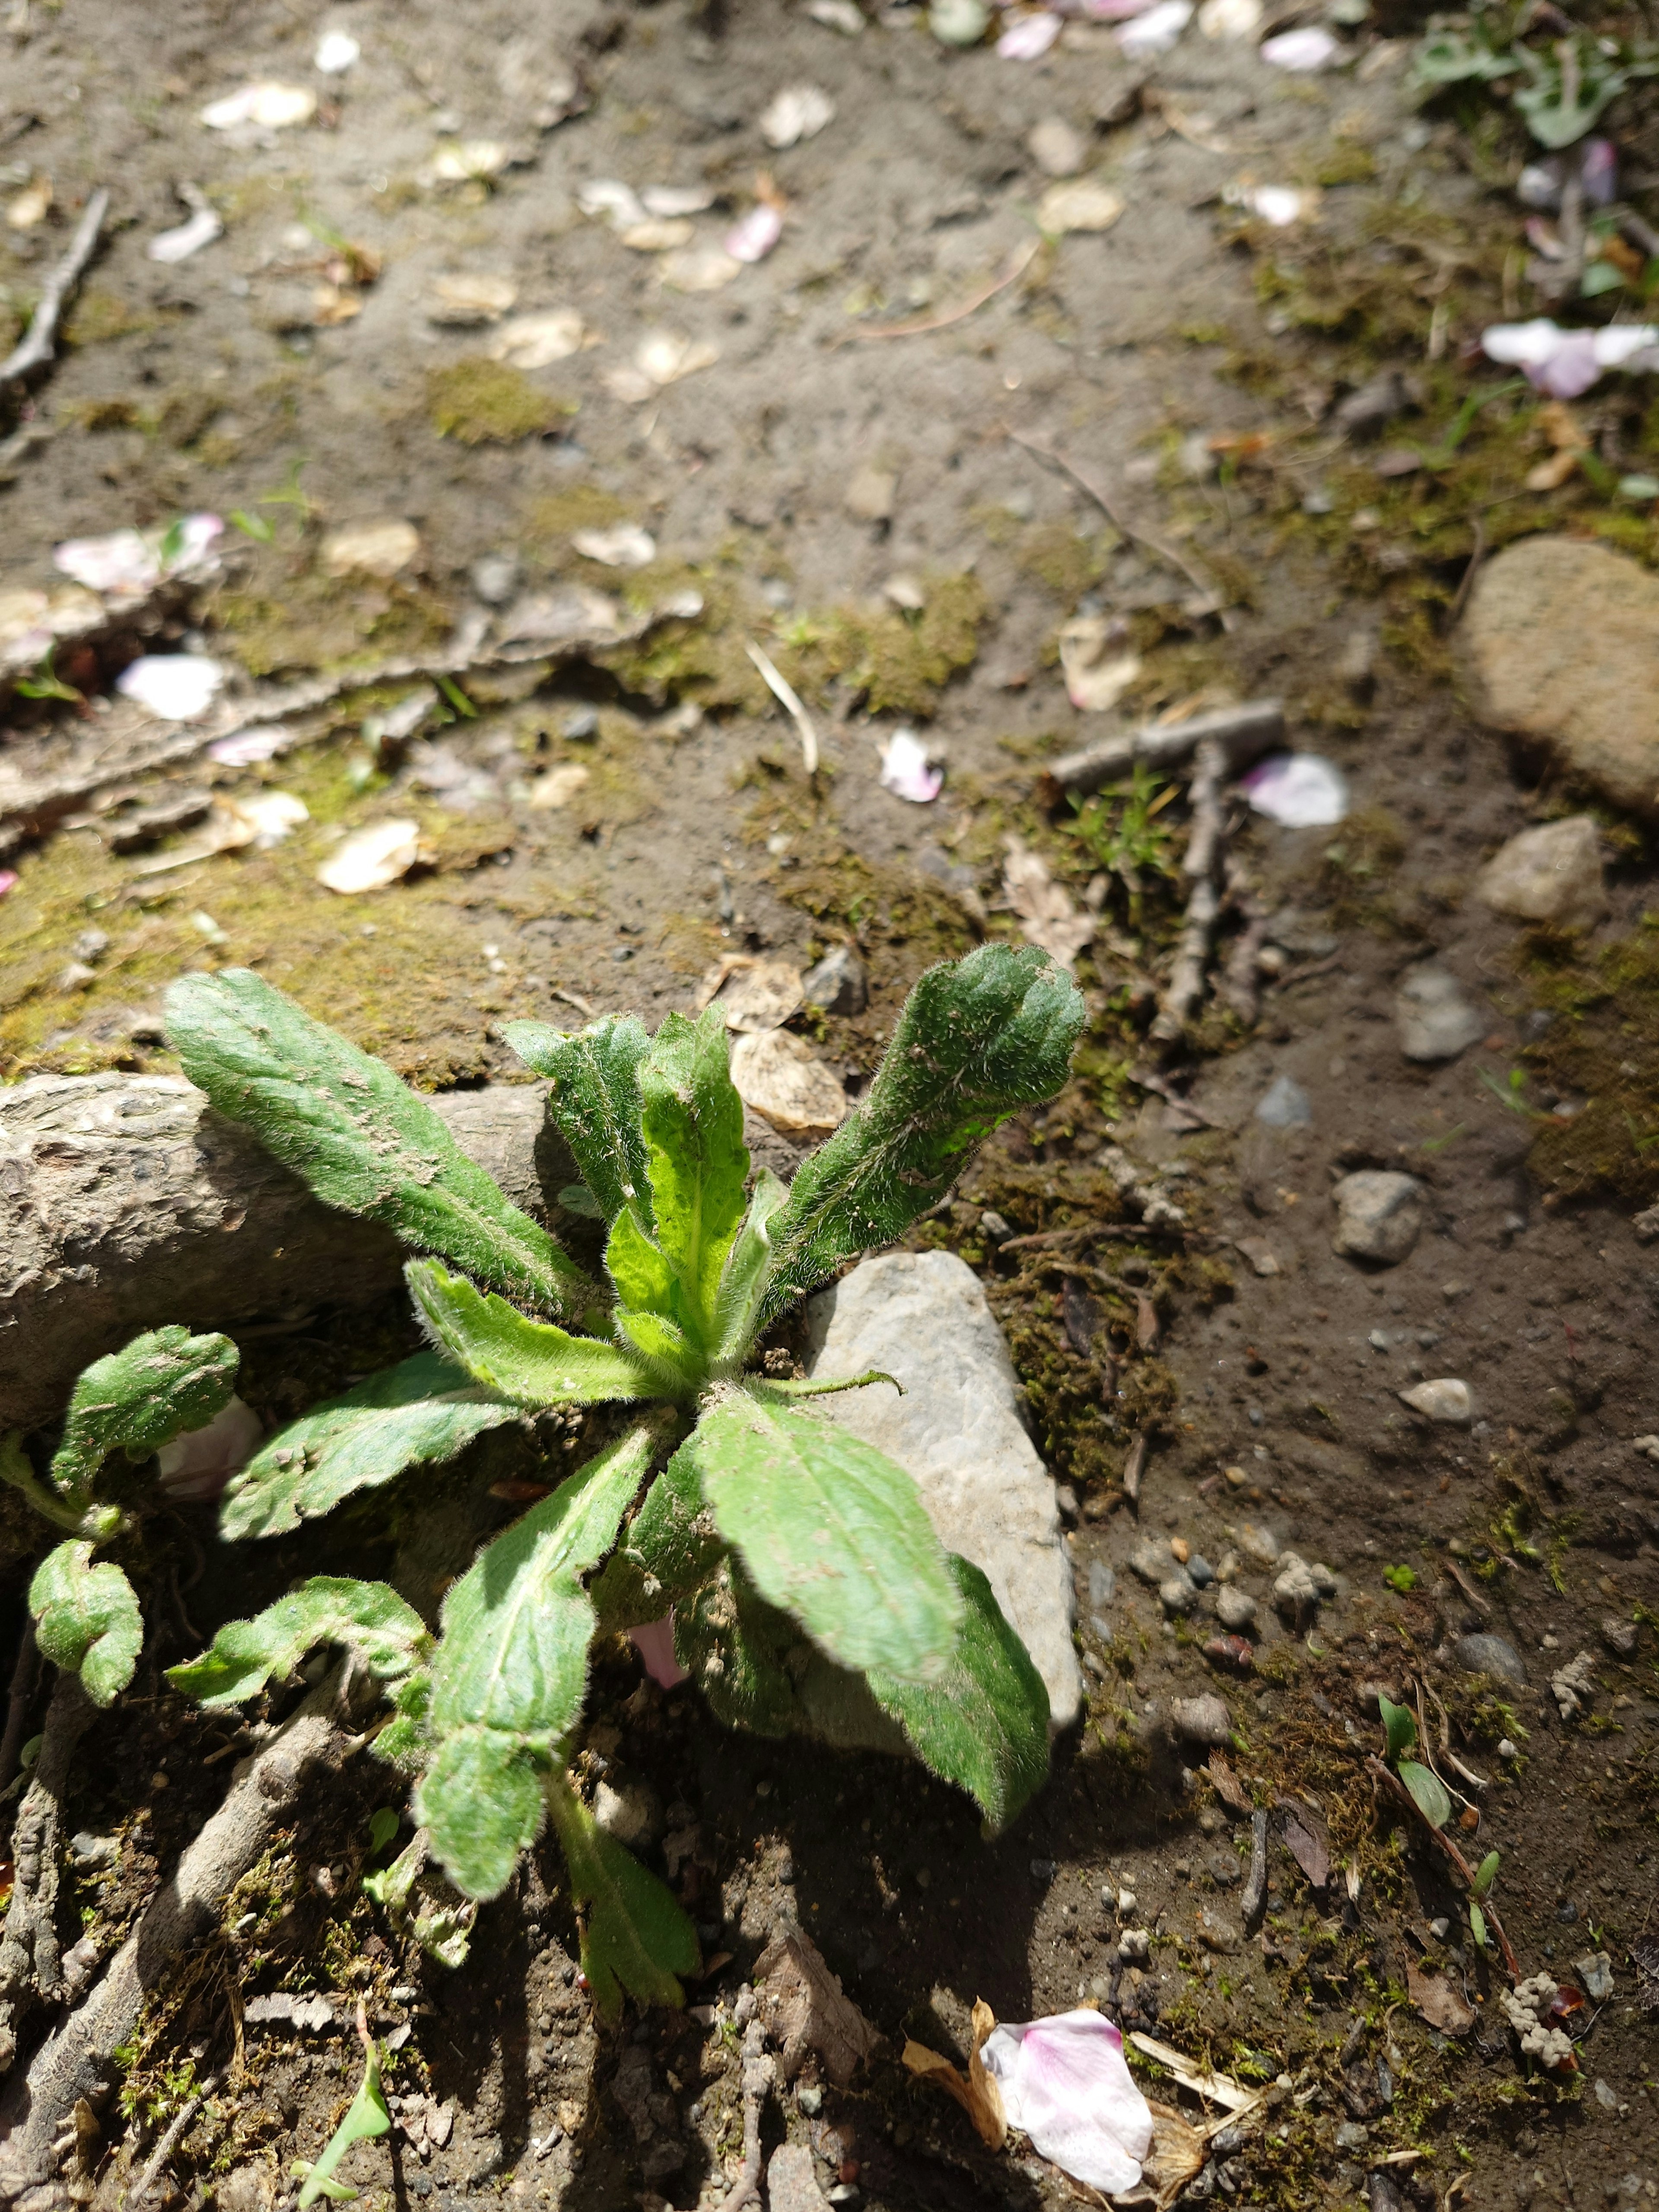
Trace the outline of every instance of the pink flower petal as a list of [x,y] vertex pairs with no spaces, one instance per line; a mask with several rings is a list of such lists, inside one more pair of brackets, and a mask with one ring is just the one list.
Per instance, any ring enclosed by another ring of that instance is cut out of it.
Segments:
[[1048,52],[1060,33],[1061,24],[1059,15],[1045,12],[1022,16],[1012,22],[998,40],[995,51],[1000,58],[1018,60],[1034,60]]
[[3,896],[15,886],[19,879],[16,871],[0,869],[0,896]]
[[53,565],[77,583],[101,594],[136,595],[152,589],[160,580],[160,566],[152,547],[137,531],[126,528],[102,537],[66,540],[54,548]]
[[655,1621],[630,1627],[627,1633],[641,1653],[649,1676],[665,1689],[672,1689],[688,1679],[688,1672],[678,1665],[674,1649],[674,1617],[672,1610],[668,1614]]
[[218,1499],[231,1477],[246,1462],[264,1440],[264,1427],[258,1416],[239,1397],[234,1396],[214,1420],[200,1430],[185,1432],[163,1447],[157,1456],[159,1487],[175,1503],[205,1503]]
[[1080,2009],[1030,2023],[1000,2025],[987,2040],[981,2054],[987,2070],[997,2079],[1008,2122],[1029,2136],[1036,2150],[1074,2179],[1109,2195],[1135,2188],[1152,2141],[1153,2118],[1123,2059],[1121,2033],[1097,2011]]
[[1254,810],[1284,825],[1295,828],[1331,825],[1344,819],[1348,809],[1347,784],[1340,769],[1319,756],[1309,754],[1279,754],[1270,757],[1240,779],[1240,787],[1247,793]]
[[748,264],[758,263],[769,254],[780,239],[784,222],[780,210],[767,202],[759,202],[735,224],[724,240],[725,251],[733,258]]
[[883,745],[880,779],[883,787],[911,803],[926,804],[937,799],[944,781],[943,770],[930,763],[926,748],[911,731],[900,729]]
[[1525,374],[1535,387],[1557,398],[1570,399],[1579,396],[1596,384],[1602,368],[1597,358],[1594,333],[1588,331],[1564,332],[1559,344],[1544,361],[1524,365]]

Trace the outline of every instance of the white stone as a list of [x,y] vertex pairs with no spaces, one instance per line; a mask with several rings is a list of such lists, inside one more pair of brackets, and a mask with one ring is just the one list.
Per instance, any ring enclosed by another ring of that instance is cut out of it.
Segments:
[[1580,815],[1542,824],[1512,837],[1482,868],[1474,884],[1474,896],[1493,910],[1521,920],[1587,928],[1601,920],[1609,909],[1603,883],[1600,833],[1593,817]]
[[1005,1614],[1023,1639],[1048,1691],[1053,1729],[1068,1726],[1079,1710],[1083,1683],[1072,1638],[1075,1608],[1073,1577],[1062,1538],[1054,1486],[1019,1420],[1017,1379],[1006,1342],[973,1271],[952,1254],[894,1253],[867,1260],[808,1305],[809,1371],[820,1380],[848,1376],[873,1367],[896,1376],[906,1395],[881,1384],[823,1399],[821,1411],[896,1460],[913,1475],[942,1541],[983,1571]]
[[1407,1257],[1418,1241],[1423,1224],[1423,1185],[1414,1177],[1394,1171],[1360,1170],[1341,1178],[1331,1189],[1338,1217],[1332,1239],[1333,1249],[1340,1255],[1393,1266]]
[[1399,1394],[1403,1403],[1432,1422],[1452,1425],[1468,1425],[1473,1419],[1473,1400],[1468,1383],[1461,1379],[1446,1377],[1428,1380]]
[[1415,1063],[1431,1064],[1453,1060],[1482,1036],[1486,1024],[1483,1016],[1465,995],[1456,979],[1443,969],[1425,964],[1403,977],[1395,1010],[1403,1056]]
[[1215,1602],[1216,1614],[1222,1626],[1231,1632],[1242,1632],[1255,1626],[1257,1612],[1257,1601],[1247,1592],[1236,1587],[1224,1586],[1218,1592]]

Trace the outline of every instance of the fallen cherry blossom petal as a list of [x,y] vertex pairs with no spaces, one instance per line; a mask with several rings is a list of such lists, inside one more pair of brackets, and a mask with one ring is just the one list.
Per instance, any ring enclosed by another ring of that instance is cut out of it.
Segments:
[[684,293],[710,292],[724,288],[737,277],[744,264],[719,246],[692,246],[664,254],[658,270],[663,283]]
[[1051,48],[1061,30],[1061,19],[1055,14],[1042,12],[1018,17],[999,38],[995,50],[1000,58],[1025,61],[1039,58]]
[[573,309],[556,309],[513,317],[501,325],[485,347],[489,358],[526,370],[540,368],[571,356],[583,349],[592,336],[579,313]]
[[152,589],[161,577],[159,558],[148,540],[137,530],[123,529],[104,536],[63,541],[53,549],[53,564],[59,571],[93,592],[111,596],[137,595]]
[[1231,187],[1222,196],[1228,204],[1238,205],[1274,227],[1287,228],[1316,216],[1322,200],[1319,188],[1266,185]]
[[1108,2194],[1126,2192],[1138,2185],[1153,2135],[1153,2115],[1127,2069],[1120,2029],[1095,2010],[1079,2009],[1025,2024],[1001,2024],[987,2038],[981,2055],[984,2066],[998,2084],[1007,2120],[1030,2137],[1036,2150],[1073,2179]]
[[577,188],[576,198],[579,210],[590,218],[605,221],[619,230],[645,221],[647,210],[632,187],[619,179],[599,179],[586,181]]
[[704,186],[647,185],[639,197],[647,214],[659,218],[685,217],[706,211],[714,204],[716,195],[711,187]]
[[883,787],[910,803],[925,804],[936,799],[944,782],[944,770],[931,763],[926,747],[911,730],[900,728],[882,745],[879,780]]
[[643,568],[656,557],[656,541],[640,525],[621,524],[611,528],[580,530],[572,534],[570,543],[575,550],[587,558],[611,567]]
[[439,146],[434,156],[432,173],[438,181],[450,183],[488,182],[512,165],[513,155],[502,142],[482,139],[466,141],[450,140]]
[[759,202],[728,231],[723,242],[725,252],[734,259],[749,264],[759,262],[769,253],[781,237],[783,226],[782,212],[768,202]]
[[349,32],[337,29],[325,33],[319,41],[313,58],[313,65],[321,74],[339,75],[350,69],[360,58],[362,51],[359,40]]
[[1297,828],[1331,825],[1344,819],[1349,808],[1346,779],[1333,763],[1315,754],[1280,754],[1270,757],[1240,779],[1240,787],[1245,792],[1254,809],[1284,826]]
[[[1121,216],[1124,204],[1120,195],[1094,178],[1082,177],[1055,183],[1044,192],[1036,210],[1037,227],[1047,237],[1057,237],[1071,233],[1101,233],[1111,228]],[[1188,0],[1166,0],[1166,5],[1188,7]]]
[[349,526],[330,533],[323,540],[320,550],[323,567],[332,576],[363,574],[390,579],[408,568],[422,551],[422,541],[416,527],[404,518],[386,518]]
[[310,820],[308,808],[296,794],[281,791],[262,791],[232,799],[226,802],[228,811],[253,831],[252,842],[257,849],[266,850],[284,841],[293,830]]
[[193,720],[205,711],[224,683],[227,672],[222,663],[204,655],[182,653],[140,656],[128,665],[116,679],[116,690],[161,719],[181,721]]
[[206,756],[219,765],[236,767],[253,765],[270,759],[288,744],[290,733],[277,726],[267,726],[243,730],[210,744]]
[[15,888],[19,879],[17,872],[7,869],[0,869],[0,897],[3,896]]
[[1260,28],[1263,15],[1262,0],[1204,0],[1198,15],[1198,26],[1202,35],[1212,40],[1241,40],[1255,36]]
[[419,856],[420,825],[412,820],[397,819],[378,823],[344,839],[317,872],[317,881],[343,896],[389,887],[401,878]]
[[649,1676],[663,1688],[671,1690],[689,1678],[687,1671],[678,1665],[674,1649],[674,1615],[672,1608],[668,1614],[657,1620],[632,1626],[626,1632],[639,1651]]
[[1132,59],[1159,54],[1173,47],[1193,19],[1194,9],[1191,0],[1162,0],[1160,3],[1124,24],[1115,35],[1121,50]]
[[650,253],[666,253],[688,246],[695,234],[692,224],[684,218],[649,218],[619,231],[621,243],[631,251]]
[[1558,398],[1573,398],[1591,387],[1606,370],[1650,371],[1659,368],[1659,326],[1649,325],[1616,325],[1593,331],[1566,331],[1545,318],[1524,323],[1490,326],[1482,333],[1481,348],[1492,361],[1520,367],[1536,387]]
[[744,1103],[783,1133],[800,1136],[827,1136],[847,1115],[848,1103],[842,1084],[831,1068],[818,1059],[803,1040],[784,1029],[738,1035],[733,1040],[730,1060],[730,1078]]
[[759,131],[770,146],[781,150],[817,136],[835,117],[836,110],[833,100],[822,88],[811,84],[799,84],[781,88],[760,116]]
[[1310,73],[1324,69],[1342,52],[1340,41],[1322,26],[1307,26],[1282,33],[1264,41],[1259,50],[1261,58],[1271,65],[1288,71]]
[[162,535],[162,572],[167,575],[186,574],[204,562],[224,530],[223,519],[211,513],[199,512],[184,516],[171,530]]
[[272,131],[309,123],[316,113],[317,94],[310,89],[271,81],[253,82],[210,104],[199,112],[202,124],[215,130],[230,130],[247,124]]
[[181,1434],[162,1447],[157,1455],[158,1487],[174,1503],[207,1504],[219,1498],[232,1475],[245,1465],[263,1441],[264,1431],[259,1417],[234,1395],[215,1419],[203,1428]]

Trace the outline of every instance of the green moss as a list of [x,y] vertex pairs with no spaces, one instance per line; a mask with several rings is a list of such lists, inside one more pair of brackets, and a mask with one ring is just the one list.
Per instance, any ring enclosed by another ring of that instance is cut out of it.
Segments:
[[475,355],[429,372],[427,380],[428,413],[437,433],[469,446],[487,442],[509,443],[551,434],[577,410],[575,403],[544,391],[518,369]]
[[584,483],[574,484],[557,493],[537,498],[526,508],[521,535],[527,550],[557,565],[569,558],[569,539],[575,531],[606,527],[627,519],[629,511],[623,500],[596,485]]
[[822,617],[806,617],[790,626],[773,656],[789,680],[808,697],[818,696],[837,678],[861,696],[872,714],[931,714],[945,684],[972,665],[977,654],[979,631],[991,612],[989,598],[975,576],[962,573],[924,578],[925,605],[919,613],[844,608]]
[[1070,521],[1060,520],[1032,525],[1024,533],[1015,556],[1017,566],[1040,583],[1068,609],[1103,580],[1111,554],[1121,542],[1115,532],[1107,530],[1087,536],[1079,532]]
[[696,589],[703,601],[702,612],[695,618],[658,623],[638,641],[608,652],[600,658],[625,689],[659,706],[672,701],[689,700],[708,711],[736,710],[763,715],[774,708],[770,695],[744,648],[744,639],[755,627],[744,616],[745,597],[738,585],[702,570],[659,562],[630,577],[624,595],[639,609],[658,603],[678,588]]
[[1328,152],[1318,160],[1314,171],[1315,181],[1325,187],[1339,187],[1371,181],[1377,176],[1376,161],[1370,149],[1356,142],[1334,142]]
[[205,602],[210,621],[229,635],[239,660],[256,678],[290,670],[337,670],[434,647],[449,635],[454,617],[448,603],[422,586],[398,580],[386,583],[330,576],[316,567],[297,570],[272,552],[265,552],[246,584],[221,586]]
[[1556,1017],[1542,1037],[1522,1055],[1543,1084],[1560,1096],[1586,1102],[1569,1120],[1540,1120],[1529,1163],[1540,1181],[1564,1197],[1610,1191],[1633,1203],[1648,1204],[1659,1195],[1659,916],[1654,921],[1589,957],[1570,939],[1542,933],[1529,933],[1517,953],[1521,974],[1535,1001]]

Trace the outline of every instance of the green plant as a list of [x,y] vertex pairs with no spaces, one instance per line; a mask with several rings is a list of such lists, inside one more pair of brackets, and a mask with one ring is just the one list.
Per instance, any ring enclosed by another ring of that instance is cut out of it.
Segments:
[[298,2212],[304,2212],[324,2194],[334,2201],[352,2201],[359,2192],[333,2178],[345,2154],[357,2143],[390,2132],[392,2120],[383,2089],[381,2057],[378,2045],[368,2033],[364,2008],[359,2001],[357,2028],[365,2052],[363,2079],[355,2099],[315,2163],[295,2160],[290,2166],[290,2175],[302,2183],[297,2199]]
[[1093,866],[1118,878],[1127,893],[1128,918],[1132,927],[1140,927],[1148,877],[1174,882],[1179,872],[1175,854],[1175,832],[1159,818],[1165,806],[1178,795],[1179,786],[1158,780],[1144,763],[1137,761],[1128,782],[1111,786],[1082,801],[1073,799],[1076,819],[1061,825],[1067,835],[1079,841]]
[[1431,1828],[1443,1831],[1453,1814],[1453,1801],[1444,1784],[1431,1768],[1404,1755],[1418,1747],[1419,1736],[1416,1721],[1407,1708],[1392,1703],[1386,1696],[1379,1696],[1379,1708],[1385,1731],[1386,1757]]
[[[415,1467],[451,1458],[484,1431],[557,1407],[620,1405],[635,1410],[586,1463],[488,1547],[446,1596],[438,1639],[386,1586],[317,1577],[251,1621],[233,1622],[170,1680],[213,1707],[246,1699],[290,1671],[310,1644],[342,1641],[388,1686],[394,1711],[374,1748],[417,1777],[414,1810],[434,1856],[466,1898],[495,1895],[547,1818],[562,1844],[582,1921],[582,1961],[601,2010],[614,2014],[623,1995],[674,2003],[697,1955],[694,1931],[668,1893],[599,1828],[565,1771],[594,1633],[654,1624],[724,1722],[775,1735],[806,1728],[840,1743],[903,1747],[976,1798],[992,1830],[1012,1820],[1046,1775],[1048,1703],[1042,1680],[977,1568],[945,1551],[906,1471],[802,1402],[816,1394],[889,1381],[874,1374],[823,1386],[762,1375],[755,1346],[769,1323],[848,1258],[896,1237],[939,1200],[1000,1121],[1060,1090],[1085,1018],[1073,981],[1035,949],[990,945],[919,980],[865,1102],[785,1186],[750,1165],[720,1010],[666,1019],[653,1040],[634,1018],[607,1018],[574,1036],[520,1022],[507,1035],[524,1060],[552,1080],[551,1109],[607,1231],[604,1284],[592,1279],[457,1148],[440,1117],[390,1073],[245,969],[185,977],[168,994],[169,1035],[191,1079],[331,1205],[385,1224],[416,1252],[405,1276],[433,1347],[309,1412],[263,1446],[225,1492],[221,1528],[232,1539],[279,1534]],[[406,1894],[403,1860],[373,1880]]]
[[84,694],[58,676],[54,666],[55,646],[47,649],[33,678],[18,678],[14,687],[19,696],[33,700],[55,700],[77,705],[85,704]]
[[1512,22],[1494,22],[1499,10],[1477,8],[1466,29],[1442,27],[1419,46],[1414,64],[1419,84],[1436,90],[1456,83],[1485,82],[1506,91],[1536,143],[1553,150],[1565,148],[1587,135],[1614,98],[1634,82],[1659,74],[1659,60],[1651,42],[1621,41],[1580,28],[1551,40],[1544,50],[1522,43],[1530,10],[1517,11]]
[[1399,1565],[1384,1568],[1382,1577],[1385,1583],[1401,1594],[1407,1594],[1417,1587],[1419,1578],[1417,1571],[1407,1565]]

